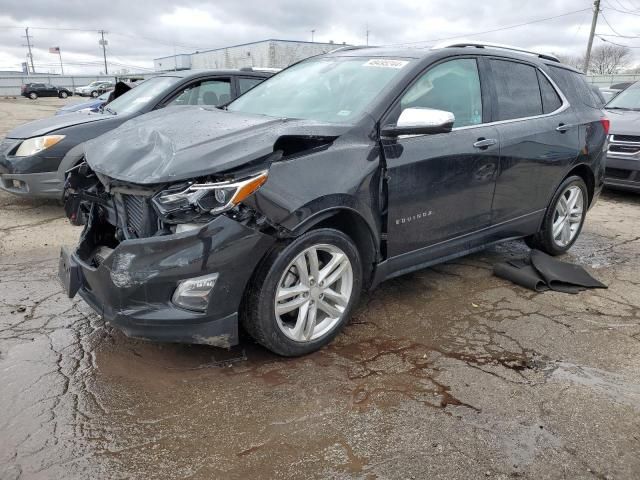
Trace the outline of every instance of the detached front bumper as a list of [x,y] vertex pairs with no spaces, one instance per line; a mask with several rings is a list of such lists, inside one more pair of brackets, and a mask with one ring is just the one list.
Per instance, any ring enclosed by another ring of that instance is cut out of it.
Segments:
[[[58,273],[70,297],[77,293],[108,322],[122,330],[128,336],[158,341],[205,344],[226,347],[238,344],[238,312],[245,289],[256,266],[266,251],[275,241],[273,237],[261,233],[225,216],[219,216],[202,228],[178,234],[122,241],[97,268],[82,260],[81,255],[90,229],[95,227],[88,226],[82,236],[79,247],[74,251],[62,249]],[[202,313],[187,310],[174,305],[171,299],[180,281],[213,273],[219,274],[210,296],[206,312]]]

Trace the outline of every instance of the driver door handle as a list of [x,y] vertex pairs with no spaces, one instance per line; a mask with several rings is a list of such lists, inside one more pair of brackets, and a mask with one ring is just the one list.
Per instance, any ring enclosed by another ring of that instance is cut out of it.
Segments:
[[474,148],[482,149],[486,149],[490,146],[494,145],[498,142],[496,141],[498,140],[494,139],[479,138],[473,145]]
[[556,131],[563,133],[567,131],[567,130],[571,128],[571,125],[560,123],[556,129]]

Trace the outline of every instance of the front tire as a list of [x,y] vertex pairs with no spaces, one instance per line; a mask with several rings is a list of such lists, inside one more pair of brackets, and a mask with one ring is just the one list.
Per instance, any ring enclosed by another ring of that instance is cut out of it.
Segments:
[[93,98],[99,97],[97,96],[99,95],[97,91],[92,91],[90,95]]
[[541,229],[535,235],[525,238],[525,241],[530,248],[534,248],[555,256],[560,255],[568,251],[576,241],[583,227],[588,205],[588,193],[586,185],[582,178],[578,176],[571,176],[564,180],[555,193],[544,217]]
[[246,331],[259,343],[275,353],[284,356],[299,356],[313,352],[330,343],[347,322],[360,295],[362,283],[362,267],[358,249],[347,235],[337,230],[325,228],[309,232],[288,243],[278,244],[260,264],[248,289],[241,314],[241,321]]
[[59,97],[62,99],[66,99],[68,96],[67,92],[63,91],[62,90],[59,94]]

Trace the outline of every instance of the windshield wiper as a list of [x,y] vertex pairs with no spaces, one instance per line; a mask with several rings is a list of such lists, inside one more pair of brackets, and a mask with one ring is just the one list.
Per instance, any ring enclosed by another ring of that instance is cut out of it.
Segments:
[[627,111],[632,110],[637,110],[635,109],[624,107],[610,106],[612,107],[604,107],[607,109],[623,110]]
[[109,113],[113,115],[117,115],[117,112],[113,110],[106,106],[104,106],[103,109],[109,112]]

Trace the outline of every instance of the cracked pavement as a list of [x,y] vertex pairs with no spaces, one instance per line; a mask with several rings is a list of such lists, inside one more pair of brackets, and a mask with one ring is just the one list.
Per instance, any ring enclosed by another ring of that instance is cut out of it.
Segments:
[[[82,300],[66,298],[56,280],[59,245],[73,245],[80,231],[65,221],[62,209],[56,202],[30,201],[0,193],[0,439],[0,479],[168,478],[223,479],[268,478],[448,478],[524,478],[637,479],[640,475],[640,195],[606,192],[590,213],[580,240],[564,259],[584,265],[610,288],[569,295],[552,292],[537,294],[491,276],[493,263],[528,253],[522,241],[510,243],[386,282],[363,298],[352,321],[330,347],[301,359],[278,358],[246,339],[231,351],[202,346],[156,344],[130,339],[103,322]],[[37,102],[0,100],[0,136],[20,122],[52,114],[63,100],[42,98]]]

